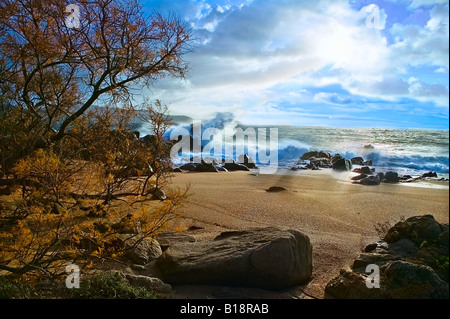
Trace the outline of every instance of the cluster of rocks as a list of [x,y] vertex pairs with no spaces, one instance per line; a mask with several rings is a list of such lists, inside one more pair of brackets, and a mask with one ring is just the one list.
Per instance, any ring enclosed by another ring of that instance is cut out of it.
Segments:
[[367,166],[357,168],[351,171],[360,174],[351,178],[354,184],[359,184],[363,185],[376,186],[382,183],[410,183],[416,181],[434,179],[438,178],[437,172],[431,172],[425,173],[420,176],[414,177],[407,175],[400,176],[397,172],[389,171],[384,173],[382,172],[375,174],[375,168],[371,168]]
[[[397,224],[388,230],[382,241],[376,242],[367,246],[364,251],[353,263],[349,270],[341,270],[340,275],[333,279],[327,284],[325,292],[330,297],[342,299],[431,299],[449,298],[449,271],[448,267],[449,255],[449,226],[439,223],[430,215],[424,215],[410,218]],[[379,269],[379,287],[368,288],[366,281],[371,272],[366,272],[369,265],[376,265]]]
[[373,162],[369,161],[364,161],[364,159],[360,157],[356,157],[351,159],[347,159],[338,154],[333,155],[329,153],[321,151],[311,151],[313,152],[308,152],[302,155],[298,162],[290,169],[294,171],[301,170],[318,170],[322,168],[331,168],[335,170],[342,171],[350,171],[353,167],[353,165],[366,165],[371,166]]
[[219,172],[242,171],[249,171],[252,169],[257,169],[257,166],[252,158],[245,154],[246,155],[240,155],[238,162],[231,160],[224,160],[220,163],[217,159],[211,158],[203,160],[203,158],[200,163],[188,163],[181,166],[175,167],[173,169],[174,172],[181,172],[185,171],[194,172]]
[[[414,177],[409,175],[400,176],[397,172],[389,171],[376,173],[376,169],[372,167],[374,163],[370,160],[365,160],[361,157],[356,157],[349,159],[343,157],[339,154],[333,155],[329,153],[321,151],[313,151],[303,154],[299,160],[291,169],[292,171],[303,170],[318,170],[322,168],[330,168],[339,171],[351,171],[359,175],[350,178],[354,184],[358,184],[372,186],[379,185],[382,183],[408,183],[421,180],[437,179],[438,177],[437,172],[429,172],[422,175]],[[352,168],[357,165],[359,167]]]

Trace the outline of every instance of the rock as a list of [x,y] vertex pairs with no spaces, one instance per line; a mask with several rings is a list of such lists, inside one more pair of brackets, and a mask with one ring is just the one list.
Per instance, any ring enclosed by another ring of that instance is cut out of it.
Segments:
[[355,165],[364,165],[363,162],[364,164],[364,159],[361,157],[355,157],[351,159],[351,163]]
[[[398,299],[449,299],[448,270],[448,256],[449,252],[448,231],[448,225],[440,224],[430,215],[412,217],[398,223],[388,230],[384,240],[368,245],[365,250],[354,262],[351,269],[341,271],[340,275],[330,281],[326,287],[326,293],[335,298],[356,298],[360,299],[375,298]],[[380,272],[380,289],[368,289],[365,285],[365,280],[370,273],[366,273],[366,265],[378,265]]]
[[227,232],[217,237],[214,241],[176,244],[168,248],[164,254],[157,260],[156,264],[161,271],[164,281],[174,284],[196,284],[219,285],[262,288],[267,289],[282,289],[305,283],[311,279],[312,273],[312,247],[309,237],[296,230],[283,230],[279,228],[269,227],[233,232]]
[[198,172],[218,172],[217,168],[215,167],[213,163],[206,163],[206,162],[202,160],[201,163],[196,166],[195,171]]
[[388,243],[393,243],[398,241],[401,239],[409,239],[419,246],[425,241],[432,242],[438,239],[442,231],[441,225],[436,221],[432,215],[426,215],[422,216],[412,217],[404,221],[399,222],[390,229],[383,239],[385,241]]
[[363,179],[367,177],[367,175],[365,174],[360,174],[360,175],[352,177],[351,180],[356,181],[362,180]]
[[326,158],[312,158],[308,161],[310,161],[310,165],[314,165],[312,166],[316,168],[330,168],[331,166],[331,164],[330,159]]
[[181,168],[177,167],[175,168],[173,168],[173,172],[180,173],[184,172],[183,171]]
[[335,161],[332,166],[334,170],[345,171],[349,171],[352,169],[352,165],[350,161],[344,158],[342,158]]
[[364,161],[362,165],[367,166],[373,166],[373,164],[372,160],[366,160],[368,161]]
[[381,182],[378,176],[368,176],[360,181],[362,185],[371,186],[376,186],[380,185],[380,181]]
[[192,163],[187,163],[189,164],[182,165],[180,168],[181,170],[186,171],[195,171],[196,167],[196,165]]
[[339,160],[343,159],[343,157],[339,154],[335,154],[330,160],[332,165],[338,161]]
[[152,238],[145,237],[145,238],[140,237],[131,235],[121,235],[119,238],[123,240],[125,247],[128,251],[125,256],[135,263],[139,265],[145,265],[162,255],[162,251],[158,241]]
[[239,163],[244,165],[250,169],[256,169],[257,167],[253,159],[246,154],[238,156],[240,157],[238,161]]
[[423,178],[437,178],[438,176],[436,172],[431,172],[430,170],[430,172],[422,174],[421,178],[422,177]]
[[358,168],[356,168],[351,171],[357,173],[361,174],[372,175],[374,171],[370,167],[366,166]]
[[398,183],[400,180],[398,173],[396,172],[389,171],[384,174],[384,179],[382,181],[386,183]]
[[316,151],[311,151],[313,152],[308,152],[302,155],[300,159],[301,160],[308,160],[312,158],[325,158],[329,160],[331,159],[331,154],[321,151],[320,152]]
[[164,191],[159,188],[155,188],[157,189],[154,189],[152,199],[155,200],[159,200],[163,201],[167,199],[167,197]]
[[330,296],[336,299],[382,299],[383,295],[379,289],[368,289],[366,285],[366,275],[356,272],[345,270],[341,270],[340,275],[331,280],[325,287],[325,291],[326,295]]
[[214,166],[222,164],[215,158],[211,157],[205,157],[207,158],[203,158],[202,162],[204,162],[208,164],[213,164]]
[[221,165],[215,165],[215,166],[217,170],[217,171],[222,172],[228,172],[228,170]]
[[378,174],[376,175],[380,180],[381,182],[384,178],[385,174],[381,172],[378,172],[380,173],[376,173]]
[[367,252],[371,252],[378,248],[381,249],[383,249],[387,251],[389,249],[389,245],[386,242],[382,241],[377,241],[377,242],[370,244],[366,246],[364,252],[369,253]]
[[353,178],[352,177],[353,183],[354,184],[359,184],[367,186],[376,186],[380,185],[380,180],[378,176],[367,176],[363,174],[360,175]]
[[449,299],[448,283],[441,280],[431,268],[427,266],[414,264],[404,261],[396,260],[388,263],[380,276],[381,280],[379,289],[375,288],[371,289],[367,288],[366,283],[367,274],[344,270],[342,270],[339,276],[331,280],[327,285],[325,289],[326,294],[339,299],[440,299]]
[[182,243],[195,242],[196,240],[195,238],[189,235],[173,232],[165,232],[156,236],[156,240],[158,241],[162,251],[164,251],[169,247],[177,243]]
[[384,275],[383,286],[389,287],[389,289],[383,289],[387,299],[449,299],[449,288],[448,283],[446,283],[438,277],[431,267],[423,265],[415,264],[405,261],[393,261],[387,265],[383,273]]
[[250,169],[244,165],[243,164],[239,164],[234,161],[230,162],[225,162],[227,163],[223,164],[223,167],[229,171],[250,171]]
[[367,145],[366,145],[362,148],[367,149],[375,149],[375,147],[373,145],[369,144]]
[[153,292],[157,294],[167,294],[173,291],[171,285],[165,283],[158,278],[151,277],[138,275],[126,274],[124,276],[130,284],[135,287],[145,287],[148,291]]
[[285,188],[281,187],[273,186],[275,187],[270,187],[269,189],[265,190],[270,193],[275,193],[279,192],[288,191]]
[[389,250],[395,254],[400,256],[405,257],[412,254],[416,254],[417,253],[419,248],[414,242],[409,239],[404,238],[397,241],[389,245]]

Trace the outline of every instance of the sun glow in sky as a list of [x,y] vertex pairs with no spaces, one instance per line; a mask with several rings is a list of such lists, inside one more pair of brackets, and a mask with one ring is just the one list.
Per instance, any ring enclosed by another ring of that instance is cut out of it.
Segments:
[[185,80],[165,78],[144,95],[160,99],[169,106],[171,114],[191,116],[195,119],[208,119],[218,112],[232,112],[239,121],[252,125],[289,125],[355,127],[427,128],[449,129],[449,4],[447,0],[324,0],[320,1],[284,0],[142,0],[144,8],[150,12],[175,13],[191,28],[193,37],[192,50],[185,57],[191,68]]

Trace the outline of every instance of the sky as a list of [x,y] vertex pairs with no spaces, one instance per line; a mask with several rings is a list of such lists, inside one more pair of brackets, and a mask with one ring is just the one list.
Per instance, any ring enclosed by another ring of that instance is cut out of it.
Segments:
[[145,10],[164,14],[175,13],[192,31],[191,49],[184,57],[189,66],[189,71],[185,79],[164,78],[142,94],[167,104],[172,115],[186,115],[198,120],[208,119],[219,113],[231,112],[239,122],[250,125],[277,125],[449,129],[449,0],[320,0],[316,1],[288,0],[140,0]]

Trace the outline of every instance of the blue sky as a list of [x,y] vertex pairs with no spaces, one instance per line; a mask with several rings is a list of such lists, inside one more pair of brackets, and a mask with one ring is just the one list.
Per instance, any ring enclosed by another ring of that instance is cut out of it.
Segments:
[[295,125],[316,126],[422,128],[449,129],[449,0],[325,0],[321,1],[283,0],[142,0],[145,10],[177,14],[193,31],[192,51],[184,57],[191,67],[185,80],[165,78],[144,94],[168,104],[171,114],[191,116],[195,119],[208,119],[218,112],[232,112],[239,121],[252,125]]

